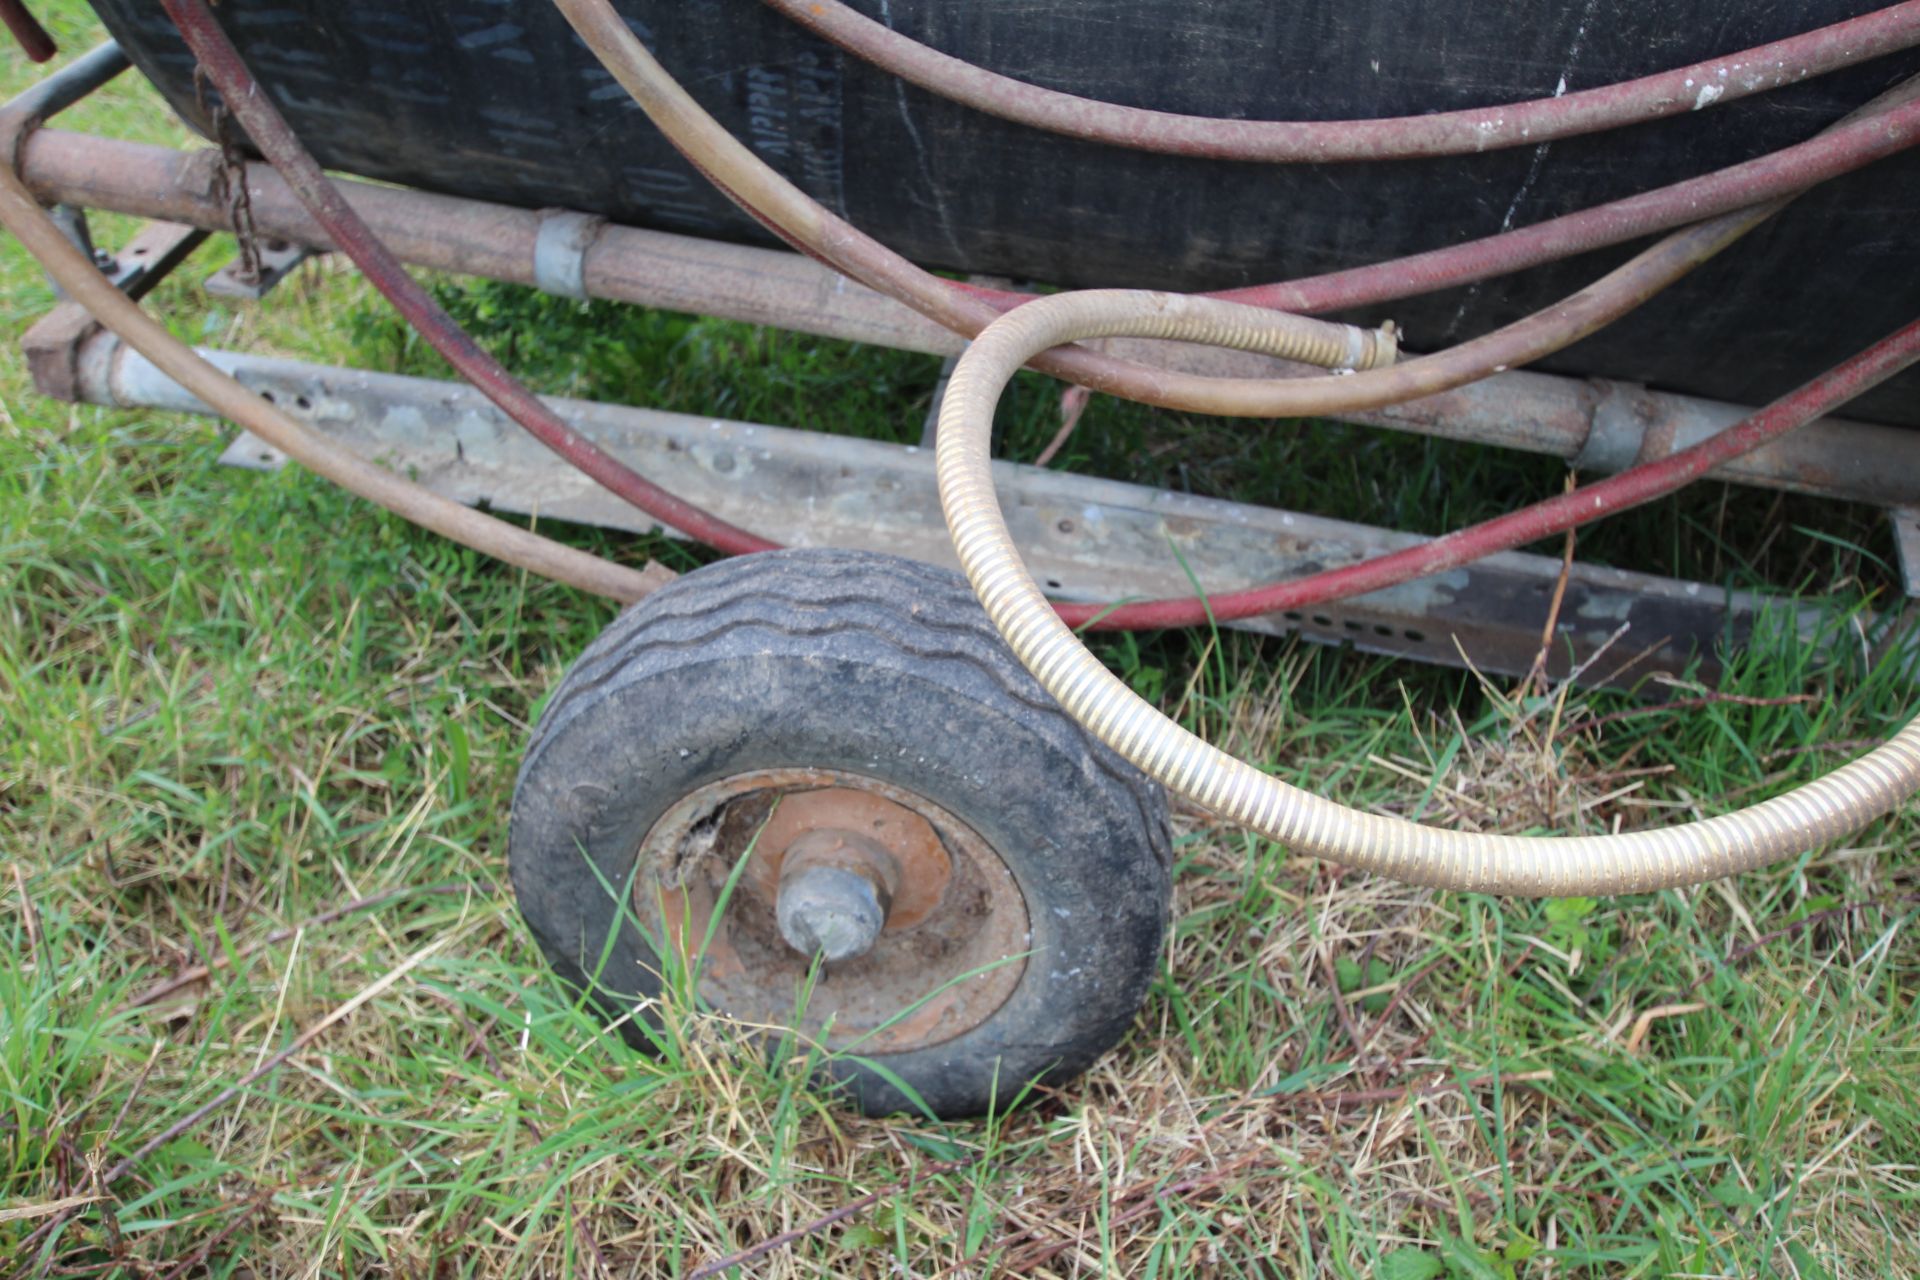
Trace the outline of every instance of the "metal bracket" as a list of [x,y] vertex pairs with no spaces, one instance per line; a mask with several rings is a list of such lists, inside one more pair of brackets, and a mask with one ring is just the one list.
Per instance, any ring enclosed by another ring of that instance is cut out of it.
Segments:
[[48,211],[48,215],[65,237],[91,261],[104,269],[109,260],[92,242],[86,209],[75,205],[60,202]]
[[959,354],[944,357],[922,426],[920,438],[920,447],[931,450],[936,446],[938,421],[947,388],[954,370],[957,366]]
[[203,282],[202,288],[208,294],[226,298],[259,301],[302,263],[319,252],[309,247],[280,240],[267,240],[258,245],[258,273],[247,271],[242,256],[236,256]]
[[550,294],[582,300],[590,298],[585,282],[585,262],[587,253],[599,237],[606,224],[605,218],[563,209],[550,209],[542,212],[535,240],[533,256],[534,282],[537,288]]
[[[93,242],[86,209],[61,203],[49,210],[49,216],[73,245],[80,250],[108,280],[123,291],[129,290],[153,265],[137,256],[126,254],[116,256],[98,248]],[[64,301],[67,294],[50,276],[49,283],[56,296]]]
[[[70,401],[83,399],[80,353],[83,341],[100,329],[98,322],[77,302],[61,302],[32,326],[22,338],[21,347],[36,389],[43,395]],[[149,222],[113,259],[112,281],[131,297],[140,298],[180,263],[209,235],[198,228],[172,223]]]
[[219,462],[223,465],[240,469],[264,472],[276,472],[288,465],[291,459],[277,448],[242,429],[235,434],[219,457]]
[[1920,598],[1920,507],[1895,507],[1888,509],[1895,545],[1898,566],[1905,594],[1910,598]]

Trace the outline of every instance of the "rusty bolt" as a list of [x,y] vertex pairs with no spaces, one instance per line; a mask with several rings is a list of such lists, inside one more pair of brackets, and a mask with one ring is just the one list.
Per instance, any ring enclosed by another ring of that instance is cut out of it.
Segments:
[[782,863],[776,910],[777,927],[788,944],[806,956],[821,953],[829,964],[860,956],[872,947],[883,931],[899,876],[897,864],[884,847],[858,833],[837,829],[814,829],[794,840]]

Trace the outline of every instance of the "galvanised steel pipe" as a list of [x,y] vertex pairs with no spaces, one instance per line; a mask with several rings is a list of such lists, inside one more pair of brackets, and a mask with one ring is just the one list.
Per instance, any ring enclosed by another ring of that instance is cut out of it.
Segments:
[[[995,626],[1030,672],[1088,730],[1178,794],[1293,850],[1413,883],[1466,891],[1549,897],[1640,892],[1713,880],[1794,855],[1839,838],[1912,796],[1920,786],[1920,718],[1910,722],[1885,745],[1803,788],[1735,813],[1680,826],[1612,836],[1547,839],[1461,833],[1354,810],[1299,789],[1219,750],[1162,715],[1091,655],[1027,573],[997,504],[989,461],[993,412],[1005,385],[1034,352],[1074,339],[1122,334],[1235,346],[1254,340],[1239,308],[1223,312],[1214,300],[1122,291],[1057,294],[1014,312],[978,337],[949,379],[937,433],[937,473],[942,506],[963,568]],[[1758,413],[1738,430],[1749,437],[1842,403],[1920,359],[1919,320]]]
[[1183,115],[1098,101],[1013,79],[929,47],[835,0],[763,0],[768,6],[844,50],[926,90],[999,118],[1085,140],[1144,151],[1248,162],[1313,163],[1454,156],[1548,142],[1712,107],[1920,45],[1920,0],[1912,0],[1788,38],[1661,73],[1554,97],[1475,109],[1406,117],[1357,120],[1260,121]]

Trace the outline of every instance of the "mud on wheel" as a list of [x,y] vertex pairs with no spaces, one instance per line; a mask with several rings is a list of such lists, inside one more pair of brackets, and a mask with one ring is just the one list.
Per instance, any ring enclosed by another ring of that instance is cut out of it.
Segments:
[[1161,791],[1080,729],[1012,659],[958,574],[860,551],[798,550],[751,555],[691,573],[620,617],[579,659],[541,716],[521,770],[512,813],[509,862],[520,908],[553,967],[617,1018],[659,992],[666,949],[700,955],[699,997],[716,1010],[755,1024],[790,1025],[811,965],[823,960],[799,1027],[829,1049],[823,1072],[869,1114],[915,1109],[894,1079],[940,1116],[975,1114],[1041,1080],[1073,1077],[1124,1035],[1154,973],[1168,905],[1170,851]]

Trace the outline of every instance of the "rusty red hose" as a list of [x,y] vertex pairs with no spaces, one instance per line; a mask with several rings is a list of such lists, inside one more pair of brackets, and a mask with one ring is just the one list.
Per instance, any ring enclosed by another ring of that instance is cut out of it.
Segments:
[[[734,201],[803,252],[967,337],[975,336],[1007,308],[1028,300],[1023,294],[993,299],[928,273],[821,206],[721,127],[658,62],[608,0],[552,0],[583,40],[680,152]],[[1282,383],[1205,378],[1129,363],[1071,345],[1034,357],[1032,366],[1096,390],[1163,407],[1233,416],[1320,416],[1358,407],[1373,407],[1444,388],[1432,382],[1415,391],[1396,380],[1394,398],[1356,400],[1363,378],[1335,390],[1322,378]],[[1725,184],[1711,205],[1697,187],[1679,191],[1675,224],[1800,190],[1814,182],[1821,162],[1845,152],[1850,168],[1920,143],[1920,102],[1863,112],[1786,152],[1785,171],[1771,174],[1771,185],[1750,181],[1739,168],[1693,181]],[[1527,361],[1558,349],[1578,337],[1558,307],[1548,307],[1522,323]],[[1424,372],[1452,369],[1453,387],[1521,361],[1509,357],[1473,370],[1462,361],[1429,356]],[[1589,321],[1604,324],[1652,295],[1636,287],[1616,294],[1610,314]],[[1377,372],[1365,384],[1384,397],[1390,381]]]
[[1920,320],[1915,321],[1781,398],[1696,445],[1597,482],[1403,550],[1291,581],[1199,599],[1170,599],[1125,606],[1103,613],[1104,605],[1056,604],[1057,613],[1070,625],[1098,630],[1193,626],[1318,605],[1390,587],[1536,541],[1669,495],[1723,463],[1755,450],[1829,412],[1920,359]]
[[333,185],[256,81],[202,0],[163,0],[165,8],[229,110],[321,226],[384,296],[439,354],[506,414],[569,463],[645,513],[721,551],[736,554],[775,549],[778,544],[741,529],[685,501],[643,477],[576,431],[486,352],[417,282]]
[[1808,140],[1713,173],[1476,240],[1383,263],[1295,280],[1221,291],[1213,296],[1258,306],[1311,313],[1372,304],[1476,282],[1619,243],[1771,199],[1791,198],[1814,186],[1920,143],[1920,77],[1913,77],[1836,126]]
[[1060,92],[1007,77],[924,45],[834,0],[763,0],[770,7],[848,52],[930,92],[1004,119],[1080,139],[1151,152],[1250,162],[1284,163],[1383,160],[1461,155],[1533,144],[1629,125],[1729,102],[1902,50],[1920,43],[1920,0],[1909,0],[1819,29],[1671,71],[1558,96],[1484,108],[1371,120],[1261,121],[1200,117],[1129,107]]
[[[1912,147],[1920,140],[1920,76],[1877,98],[1872,107],[1806,141],[1721,170],[1519,228],[1396,259],[1312,276],[1218,291],[1204,295],[1268,308],[1309,314],[1377,304],[1477,282],[1670,229],[1753,204],[1792,195]],[[1030,295],[948,282],[1004,312],[1030,299]]]
[[44,63],[55,56],[58,48],[50,35],[26,8],[23,0],[0,0],[0,22],[5,25],[29,60],[36,63]]

